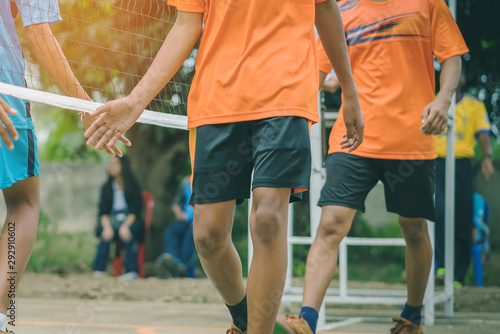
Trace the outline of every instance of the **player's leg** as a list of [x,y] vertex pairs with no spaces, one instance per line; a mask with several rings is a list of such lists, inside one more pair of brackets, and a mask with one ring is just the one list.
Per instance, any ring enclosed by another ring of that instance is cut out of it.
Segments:
[[308,307],[319,310],[323,301],[326,291],[332,280],[337,266],[339,244],[348,233],[351,227],[356,210],[341,206],[327,205],[322,207],[322,214],[316,237],[310,249],[307,260],[304,290],[303,307]]
[[306,119],[298,117],[275,117],[252,122],[251,141],[254,170],[253,180],[254,200],[250,225],[254,247],[254,256],[249,274],[248,285],[249,319],[248,333],[270,334],[273,330],[283,291],[286,273],[287,245],[286,241],[288,216],[288,202],[301,199],[301,191],[309,188],[311,165],[311,156],[309,132],[309,125]]
[[[236,201],[233,200],[224,202],[205,204],[195,204],[194,209],[194,216],[193,235],[197,251],[203,268],[207,276],[223,298],[226,304],[230,307],[240,305],[245,298],[246,292],[242,274],[242,265],[238,254],[231,239],[231,232],[233,223]],[[235,319],[233,314],[233,321],[241,327],[246,326],[246,306],[245,304],[244,319]]]
[[[420,324],[421,318],[420,310],[423,302],[433,255],[432,248],[427,228],[427,220],[424,218],[407,218],[399,216],[399,222],[402,233],[406,243],[406,255],[405,260],[406,264],[407,284],[408,295],[407,304],[403,312],[402,317],[414,323]],[[418,311],[413,309],[419,309]]]
[[309,252],[306,267],[303,306],[300,312],[301,318],[289,316],[284,319],[279,316],[278,320],[280,324],[285,323],[292,328],[295,333],[300,334],[315,333],[318,319],[318,313],[328,287],[333,278],[337,263],[338,255],[338,247],[341,241],[349,232],[356,210],[365,211],[364,203],[367,195],[379,180],[379,173],[377,165],[370,159],[343,153],[334,153],[329,155],[326,160],[327,180],[321,192],[321,196],[318,205],[322,207],[322,216],[316,237]]
[[422,305],[432,261],[433,252],[427,228],[427,220],[435,221],[434,196],[434,160],[379,160],[384,169],[383,178],[385,189],[386,204],[388,211],[398,213],[400,227],[407,246],[406,251],[406,264],[408,299],[401,314],[401,318],[396,319],[396,324],[392,330],[394,334],[403,333],[419,334],[423,333],[421,322]]
[[260,187],[253,190],[253,200],[250,219],[250,229],[254,251],[247,284],[248,302],[248,333],[272,333],[282,296],[286,277],[287,259],[287,238],[288,210],[291,188],[276,188]]
[[193,235],[200,260],[205,272],[224,300],[231,314],[234,324],[242,332],[246,332],[247,322],[247,308],[246,293],[242,273],[242,265],[231,238],[236,203],[242,203],[243,199],[250,197],[250,183],[252,172],[252,152],[249,122],[233,123],[201,126],[190,132],[190,147],[193,170],[192,187],[193,191],[190,201],[194,206]]
[[[7,216],[0,237],[0,296],[1,308],[0,313],[9,315],[8,309],[12,295],[13,294],[17,295],[17,287],[21,279],[30,256],[36,239],[40,209],[39,186],[39,176],[34,176],[18,182],[3,191],[7,209]],[[5,328],[0,328],[0,330],[5,330]]]

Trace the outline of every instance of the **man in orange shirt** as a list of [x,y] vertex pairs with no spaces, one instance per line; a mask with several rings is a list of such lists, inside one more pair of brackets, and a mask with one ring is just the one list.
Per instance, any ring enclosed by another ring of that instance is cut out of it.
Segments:
[[[188,101],[188,122],[193,171],[191,203],[194,207],[194,239],[203,268],[227,304],[234,322],[228,333],[270,334],[273,329],[284,286],[287,260],[287,213],[289,200],[298,200],[301,192],[309,187],[311,158],[310,153],[309,124],[318,121],[317,102],[318,79],[314,24],[323,40],[326,52],[333,63],[344,92],[344,115],[347,139],[344,146],[353,152],[361,143],[363,136],[363,121],[349,63],[343,28],[337,4],[334,0],[254,1],[170,0],[178,9],[177,19],[150,69],[129,97],[111,102],[96,111],[95,115],[103,114],[87,133],[89,143],[99,149],[108,145],[132,126],[147,105],[178,70],[198,39],[202,34],[194,77]],[[240,261],[231,239],[235,205],[250,197],[251,188],[253,192],[250,226],[254,247],[254,255],[245,290]]]
[[[354,78],[359,90],[360,103],[366,123],[366,130],[363,146],[351,154],[344,153],[340,144],[345,131],[342,112],[331,133],[329,153],[326,162],[327,180],[321,194],[322,217],[316,238],[310,250],[307,262],[303,306],[300,317],[283,319],[298,333],[314,333],[320,307],[329,284],[333,278],[338,256],[338,245],[347,234],[357,210],[365,211],[364,202],[369,191],[380,181],[384,184],[387,210],[398,214],[401,230],[407,245],[406,262],[408,298],[400,318],[394,319],[396,323],[391,333],[422,334],[421,310],[433,253],[427,230],[426,219],[435,220],[434,199],[434,161],[436,154],[433,135],[441,133],[447,124],[449,105],[458,83],[461,65],[460,56],[468,51],[455,21],[443,0],[347,0],[339,2]],[[433,55],[442,65],[441,90],[435,99]],[[320,68],[322,80],[332,67],[320,47]]]

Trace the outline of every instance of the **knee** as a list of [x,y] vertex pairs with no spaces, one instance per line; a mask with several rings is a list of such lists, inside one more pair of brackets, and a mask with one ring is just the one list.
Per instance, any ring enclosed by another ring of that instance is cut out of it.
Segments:
[[318,229],[317,238],[329,247],[332,248],[337,248],[342,240],[348,233],[351,225],[349,221],[339,216],[334,213],[324,213],[321,220],[320,225]]
[[419,245],[429,240],[429,237],[427,227],[427,223],[425,219],[413,219],[400,217],[399,222],[402,234],[405,240],[407,245]]
[[193,237],[196,248],[200,257],[205,258],[211,257],[217,254],[225,249],[230,239],[230,235],[226,230],[222,229],[214,224],[214,225],[198,227],[194,229],[193,233]]
[[283,237],[286,233],[286,226],[287,222],[282,221],[283,217],[279,210],[271,207],[260,206],[255,210],[254,215],[253,225],[252,227],[253,233],[252,233],[257,242],[259,242],[265,245],[270,245],[275,244],[279,238],[281,234]]

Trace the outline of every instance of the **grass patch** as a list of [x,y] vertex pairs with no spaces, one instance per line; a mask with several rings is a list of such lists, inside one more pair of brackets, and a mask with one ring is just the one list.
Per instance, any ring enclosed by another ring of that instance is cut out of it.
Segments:
[[72,272],[90,272],[91,265],[95,250],[96,243],[96,239],[93,234],[89,232],[69,233],[57,233],[57,224],[51,220],[47,215],[42,212],[40,216],[38,235],[31,257],[26,269],[28,271],[39,273],[45,272],[64,274]]

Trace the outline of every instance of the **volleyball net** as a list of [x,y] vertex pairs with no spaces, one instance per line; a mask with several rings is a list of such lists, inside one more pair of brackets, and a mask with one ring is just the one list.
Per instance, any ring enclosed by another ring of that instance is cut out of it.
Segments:
[[[42,103],[60,108],[90,113],[105,102],[127,96],[137,84],[150,66],[175,20],[176,10],[168,6],[166,0],[11,0],[0,0],[2,25],[0,29],[0,51],[2,58],[0,65],[0,94],[9,95],[22,99]],[[195,48],[172,79],[150,103],[139,122],[183,129],[187,127],[187,97],[194,72],[196,53]]]

